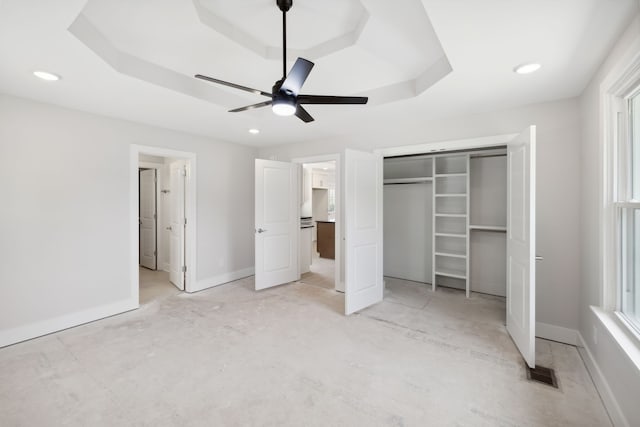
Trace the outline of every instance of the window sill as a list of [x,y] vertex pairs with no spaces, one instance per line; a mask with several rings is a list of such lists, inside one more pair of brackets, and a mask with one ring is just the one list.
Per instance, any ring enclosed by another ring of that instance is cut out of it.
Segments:
[[591,309],[602,324],[605,329],[609,332],[613,339],[632,362],[640,371],[640,336],[633,331],[619,315],[614,312],[606,311],[599,307],[591,306]]

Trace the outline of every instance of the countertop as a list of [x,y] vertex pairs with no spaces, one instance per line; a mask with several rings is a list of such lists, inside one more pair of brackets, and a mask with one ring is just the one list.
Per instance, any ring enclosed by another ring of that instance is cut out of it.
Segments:
[[317,220],[314,222],[323,223],[335,223],[335,220]]

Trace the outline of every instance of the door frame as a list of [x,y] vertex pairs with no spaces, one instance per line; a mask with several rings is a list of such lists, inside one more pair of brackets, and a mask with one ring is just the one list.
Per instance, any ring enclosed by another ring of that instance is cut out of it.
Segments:
[[[335,242],[334,289],[340,292],[345,292],[345,288],[344,277],[341,272],[343,265],[343,252],[342,248],[343,238],[343,220],[342,197],[342,165],[341,154],[337,153],[335,154],[319,155],[315,156],[295,158],[290,162],[298,164],[302,167],[303,164],[324,162],[331,161],[335,161]],[[298,226],[298,240],[300,231]],[[300,175],[299,180],[303,179]],[[300,206],[297,211],[300,212]],[[302,182],[299,183],[301,188]]]
[[196,154],[192,152],[181,151],[159,147],[131,144],[129,160],[129,199],[130,239],[129,243],[130,251],[130,282],[132,298],[139,308],[139,273],[137,260],[139,251],[138,219],[139,215],[138,196],[139,181],[138,169],[142,163],[146,167],[151,163],[139,162],[139,155],[141,154],[185,160],[187,164],[187,175],[185,181],[185,216],[188,220],[185,235],[185,262],[187,269],[185,276],[185,292],[194,292],[196,283],[196,262],[197,258],[196,245],[197,226],[196,209],[196,179],[197,175],[196,162]]
[[475,138],[439,141],[412,145],[384,148],[374,150],[374,153],[379,154],[383,157],[387,157],[407,155],[426,154],[434,154],[438,152],[483,148],[495,146],[506,145],[519,135],[519,133],[513,133],[511,134],[504,134],[492,136]]
[[[520,133],[515,133],[511,134],[504,134],[484,137],[434,142],[420,144],[386,148],[374,150],[374,152],[381,155],[383,159],[387,157],[407,155],[426,154],[434,154],[440,152],[460,150],[465,150],[507,145],[520,135]],[[535,324],[536,333],[533,336],[539,336],[537,332],[537,320]],[[533,298],[537,297],[534,293]]]

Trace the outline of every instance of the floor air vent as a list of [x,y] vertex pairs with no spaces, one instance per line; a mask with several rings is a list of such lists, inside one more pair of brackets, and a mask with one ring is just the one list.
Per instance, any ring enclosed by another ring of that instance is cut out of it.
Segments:
[[527,366],[527,375],[528,379],[534,381],[546,384],[555,388],[558,388],[557,382],[554,370],[552,369],[536,365],[534,369]]

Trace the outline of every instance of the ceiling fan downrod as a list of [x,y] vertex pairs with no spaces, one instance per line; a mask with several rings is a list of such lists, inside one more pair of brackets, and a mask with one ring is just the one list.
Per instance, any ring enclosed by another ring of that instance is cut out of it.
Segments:
[[286,61],[287,42],[286,31],[286,14],[292,6],[294,0],[276,0],[276,2],[283,15],[283,32],[282,30],[283,38],[283,73],[282,82],[286,77],[287,72]]

